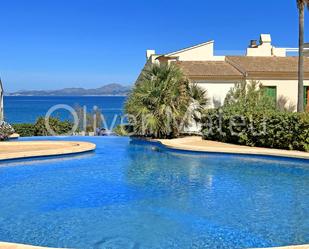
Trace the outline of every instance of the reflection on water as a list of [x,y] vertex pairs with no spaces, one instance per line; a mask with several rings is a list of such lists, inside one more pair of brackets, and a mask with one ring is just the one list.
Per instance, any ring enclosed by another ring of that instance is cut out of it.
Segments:
[[65,138],[93,142],[97,144],[96,152],[75,157],[28,161],[7,163],[10,167],[0,167],[0,240],[45,246],[90,249],[94,248],[175,249],[229,249],[267,247],[309,243],[309,219],[309,184],[308,163],[260,158],[249,159],[244,157],[206,154],[208,155],[171,152],[154,145],[143,145],[129,142],[127,138],[110,137],[94,138]]
[[46,164],[55,163],[59,162],[59,163],[67,161],[90,158],[94,156],[94,152],[86,152],[84,153],[58,156],[42,157],[23,159],[9,160],[0,162],[0,168],[3,167],[28,166],[26,165],[40,166]]

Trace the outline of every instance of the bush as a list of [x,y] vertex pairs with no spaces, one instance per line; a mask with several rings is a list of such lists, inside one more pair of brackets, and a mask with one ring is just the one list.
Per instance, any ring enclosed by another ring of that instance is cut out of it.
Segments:
[[35,136],[35,128],[34,124],[31,124],[26,123],[22,124],[13,124],[13,128],[15,129],[16,133],[17,133],[22,137],[28,137]]
[[[49,117],[49,124],[52,131],[57,135],[65,135],[71,132],[73,125],[71,122],[67,121],[62,121],[58,118]],[[34,125],[34,132],[35,136],[48,136],[53,135],[55,134],[51,134],[49,130],[48,132],[45,122],[45,118],[44,117],[39,117]]]
[[[48,136],[53,135],[55,134],[50,134],[47,130],[45,123],[45,118],[43,117],[39,117],[41,118],[38,118],[35,124],[28,123],[20,124],[14,124],[13,126],[17,134],[18,133],[21,137],[42,136]],[[49,122],[51,128],[56,134],[57,135],[62,135],[67,134],[72,131],[73,125],[71,122],[67,121],[61,121],[60,119],[50,117]]]
[[222,109],[218,109],[214,110],[208,111],[207,115],[202,119],[202,130],[204,139],[214,140],[224,142],[250,146],[265,147],[281,149],[299,150],[304,151],[309,151],[309,114],[299,113],[277,112],[276,111],[270,112],[243,113],[242,115],[235,115],[235,113]]
[[9,124],[3,121],[1,121],[0,124],[0,141],[3,141],[8,139],[10,135],[11,135],[15,132],[13,127]]
[[133,132],[133,127],[129,125],[118,125],[113,131],[116,135],[121,136],[127,136],[131,133]]
[[208,139],[212,140],[243,145],[252,146],[294,150],[309,151],[309,114],[301,113],[294,113],[290,112],[293,107],[286,107],[288,100],[280,97],[277,106],[277,110],[274,102],[264,94],[262,85],[259,82],[253,81],[251,82],[242,82],[235,84],[235,87],[230,90],[221,109],[209,110],[202,119],[202,131],[204,139]]
[[258,81],[240,81],[242,82],[236,83],[234,87],[230,89],[225,98],[223,107],[225,110],[229,110],[229,112],[240,113],[248,113],[263,112],[274,111],[276,108],[276,104],[274,100],[266,94],[262,84]]

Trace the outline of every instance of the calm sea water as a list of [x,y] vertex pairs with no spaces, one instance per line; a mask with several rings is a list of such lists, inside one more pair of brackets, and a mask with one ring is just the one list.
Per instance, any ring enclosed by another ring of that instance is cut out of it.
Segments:
[[[81,106],[86,106],[89,113],[95,105],[101,109],[108,124],[111,124],[115,115],[123,115],[123,108],[126,97],[116,96],[59,96],[6,96],[4,99],[4,103],[5,119],[10,123],[34,123],[39,116],[44,116],[50,108],[56,105],[60,104],[64,104],[72,107]],[[61,110],[56,112],[52,115],[62,118],[60,119],[72,119],[72,115],[68,111]],[[118,123],[120,118],[118,118],[117,121]]]
[[[89,141],[97,145],[96,152],[72,157],[24,160],[0,163],[0,241],[15,242],[52,247],[90,249],[232,249],[267,247],[309,243],[309,167],[306,161],[282,159],[267,157],[252,157],[228,155],[181,153],[131,141],[128,137],[85,137],[47,138],[52,139]],[[48,139],[44,137],[30,140]]]

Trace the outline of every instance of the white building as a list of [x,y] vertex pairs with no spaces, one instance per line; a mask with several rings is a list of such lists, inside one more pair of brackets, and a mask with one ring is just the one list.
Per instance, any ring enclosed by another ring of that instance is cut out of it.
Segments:
[[2,82],[0,78],[0,120],[1,122],[4,118],[3,102],[4,92]]
[[[244,56],[216,56],[214,52],[214,41],[211,41],[170,53],[162,55],[156,54],[154,50],[147,50],[147,61],[146,66],[150,63],[175,63],[181,67],[185,75],[193,82],[206,89],[213,105],[213,103],[220,103],[222,104],[228,91],[233,87],[235,83],[244,80],[259,80],[266,89],[269,95],[277,99],[281,96],[285,96],[289,100],[288,105],[297,105],[298,81],[298,57],[286,56],[291,49],[273,47],[270,34],[261,34],[259,45],[256,40],[252,40]],[[305,58],[305,76],[304,87],[305,85],[304,97],[306,105],[309,94],[309,58]]]

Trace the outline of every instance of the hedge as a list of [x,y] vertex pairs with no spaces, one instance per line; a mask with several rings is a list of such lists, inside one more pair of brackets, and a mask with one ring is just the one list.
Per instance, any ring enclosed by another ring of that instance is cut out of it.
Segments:
[[[35,124],[28,123],[18,124],[14,124],[13,127],[14,128],[16,133],[18,133],[21,137],[42,136],[47,136],[52,135],[47,130],[45,124],[45,120],[43,117],[39,117]],[[72,129],[73,125],[71,122],[67,121],[61,121],[60,119],[56,118],[50,118],[49,123],[52,130],[58,135],[68,134]]]
[[[58,118],[49,117],[49,123],[50,127],[55,134],[60,135],[65,135],[72,131],[73,126],[72,122],[66,121],[62,121]],[[48,136],[52,135],[47,129],[45,123],[45,118],[41,117],[36,121],[36,122],[34,126],[35,130],[35,136]]]
[[237,115],[217,109],[208,111],[207,115],[202,118],[202,131],[204,139],[213,140],[217,141],[242,145],[273,148],[305,151],[309,151],[309,114],[281,112],[272,112],[258,113]]
[[22,137],[28,137],[35,136],[35,128],[34,124],[27,123],[23,123],[21,124],[14,124],[12,125],[16,133],[17,133]]

